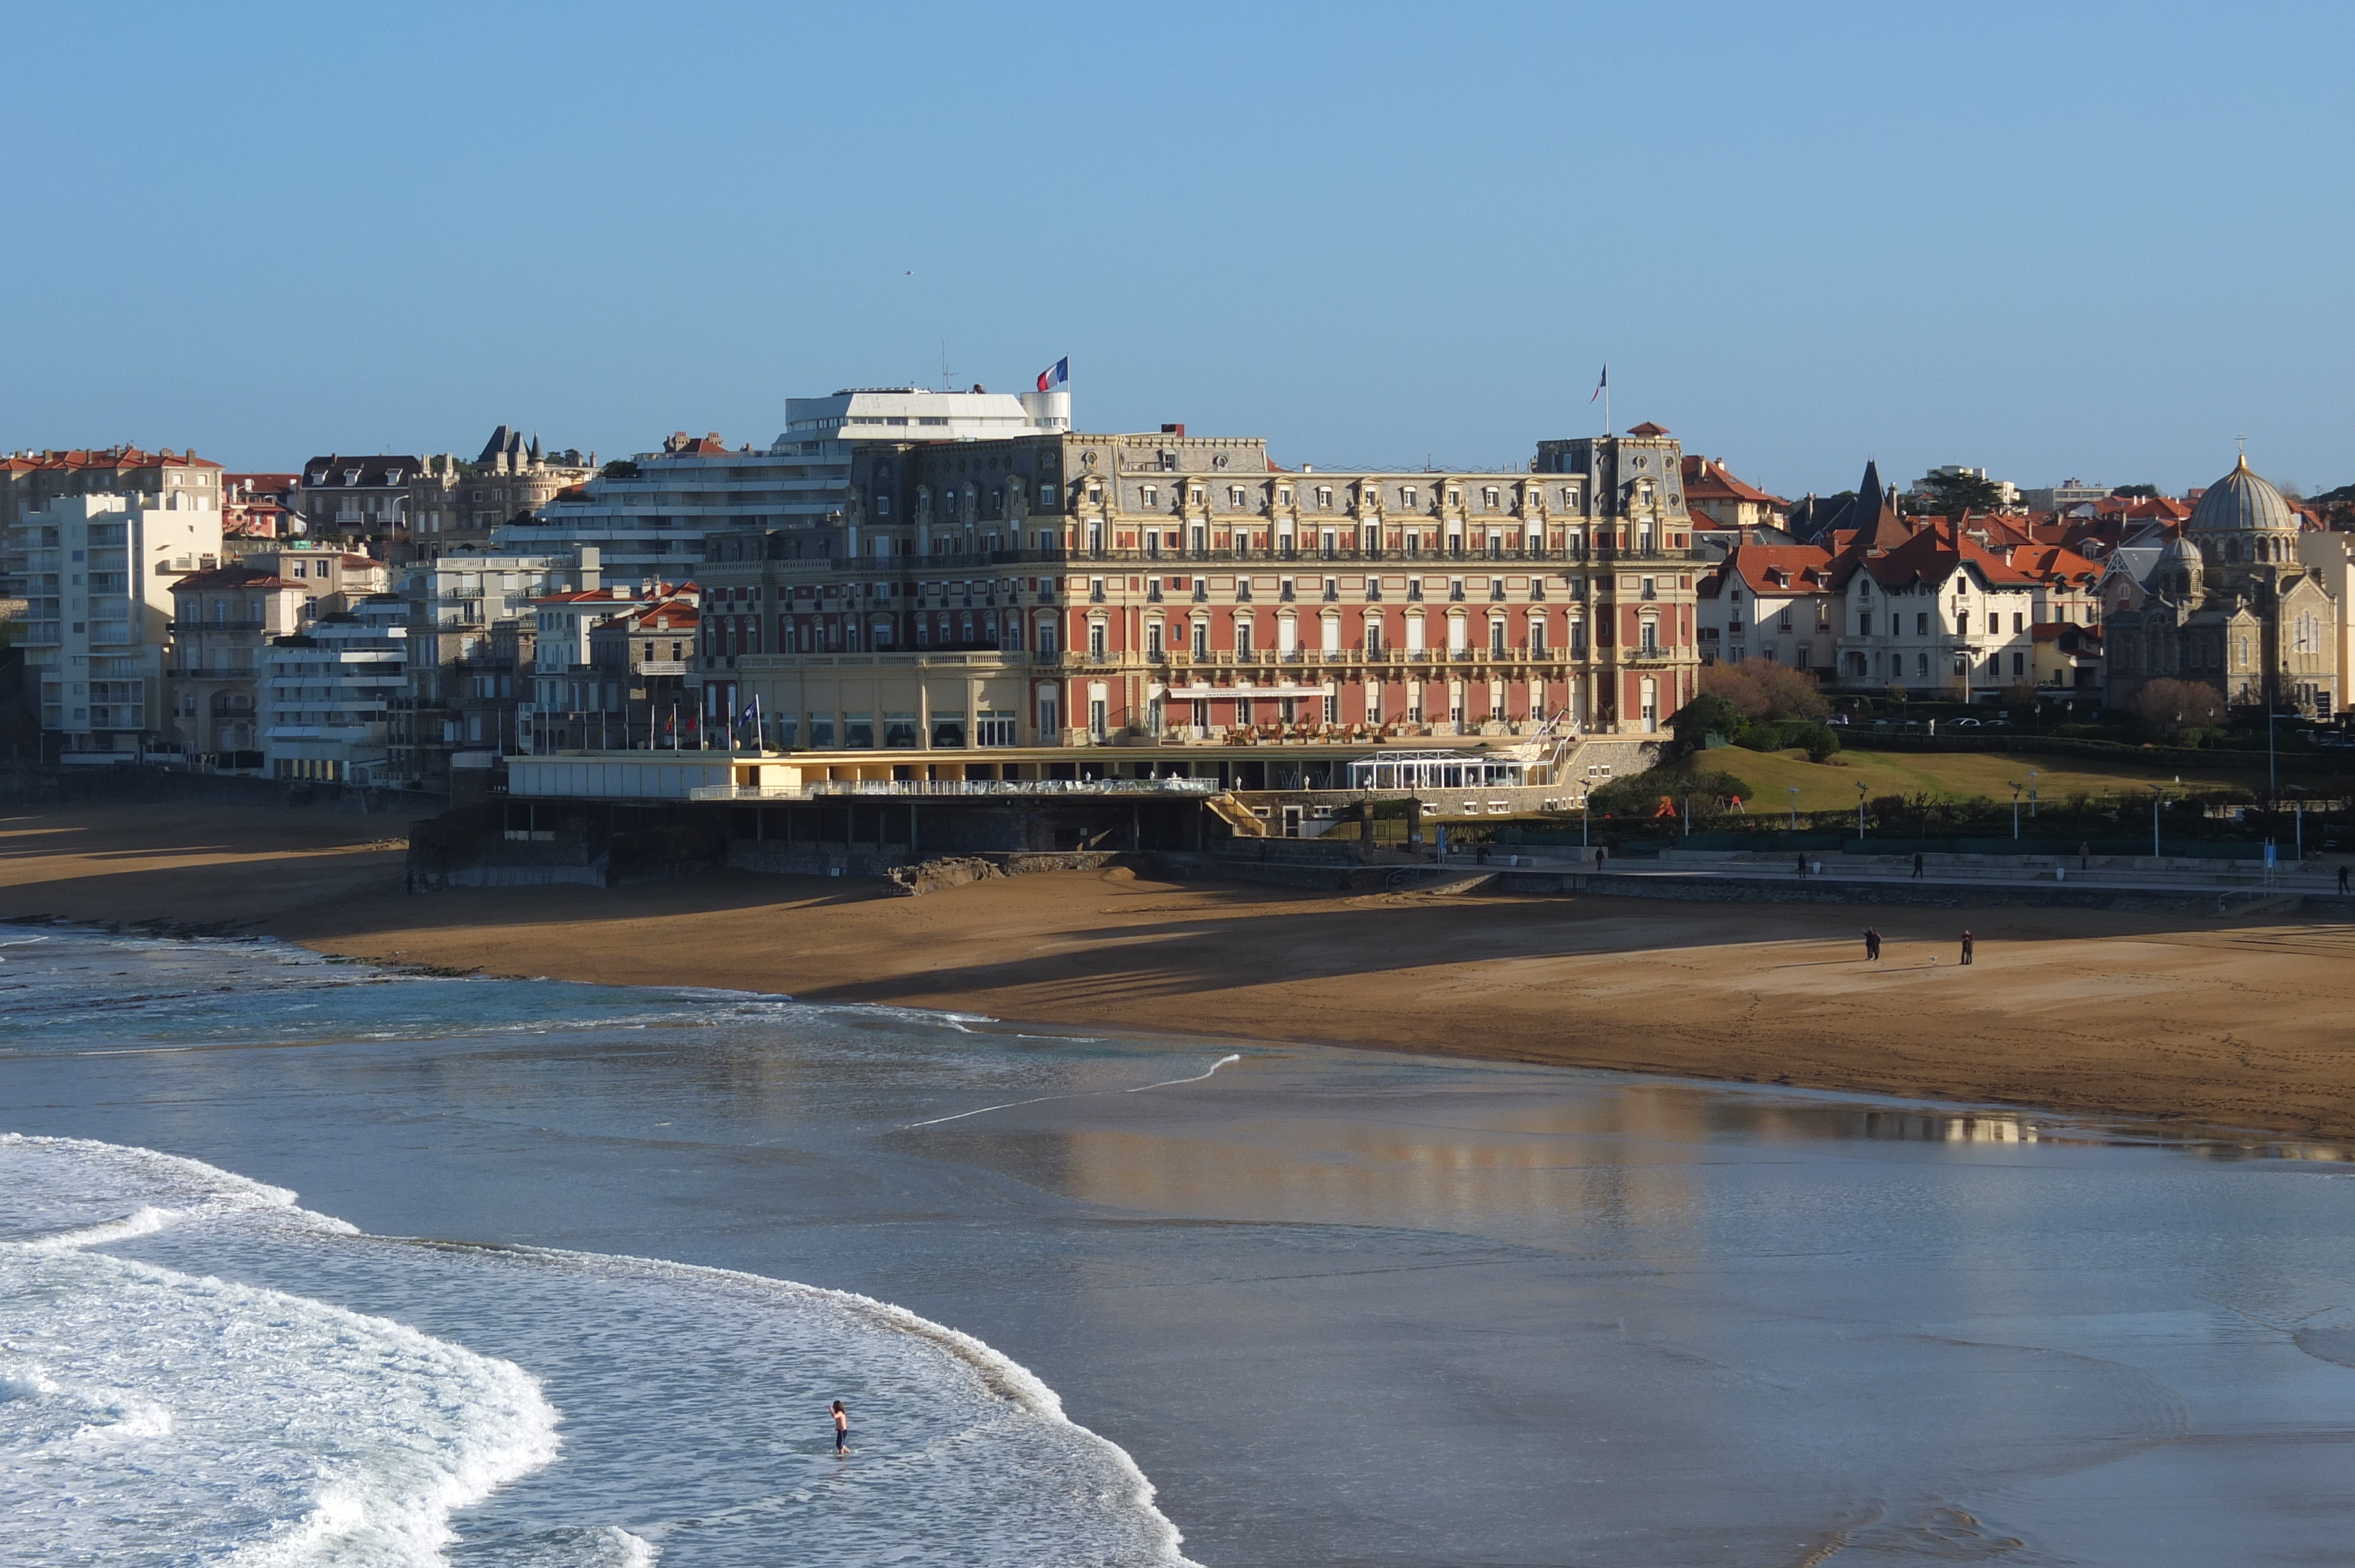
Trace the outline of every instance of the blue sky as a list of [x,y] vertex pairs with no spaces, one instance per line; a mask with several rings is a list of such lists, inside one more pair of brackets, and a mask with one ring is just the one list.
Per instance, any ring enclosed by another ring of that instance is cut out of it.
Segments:
[[2230,468],[2238,432],[2261,472],[2314,490],[2355,481],[2354,6],[2346,5],[824,6],[12,6],[0,135],[16,191],[0,223],[0,283],[14,308],[0,366],[0,445],[188,444],[235,467],[288,468],[316,450],[473,450],[498,421],[613,456],[684,429],[765,443],[782,429],[786,396],[940,376],[1010,390],[1068,354],[1079,426],[1266,434],[1280,462],[1505,465],[1543,438],[1600,428],[1588,394],[1607,358],[1620,427],[1649,418],[1783,494],[1849,487],[1869,455],[1898,477],[1960,461],[2018,481],[2201,483]]

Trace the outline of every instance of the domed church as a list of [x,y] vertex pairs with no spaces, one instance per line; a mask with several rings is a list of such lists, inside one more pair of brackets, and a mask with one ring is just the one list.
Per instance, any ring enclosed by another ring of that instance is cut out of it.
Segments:
[[2220,689],[2230,705],[2258,705],[2268,700],[2328,717],[2340,704],[2337,652],[2346,609],[2330,588],[2324,562],[2336,557],[2312,548],[2300,518],[2277,489],[2248,467],[2244,454],[2232,471],[2202,493],[2181,534],[2157,549],[2115,551],[2103,591],[2106,704],[2122,707],[2148,681],[2163,678],[2201,682]]

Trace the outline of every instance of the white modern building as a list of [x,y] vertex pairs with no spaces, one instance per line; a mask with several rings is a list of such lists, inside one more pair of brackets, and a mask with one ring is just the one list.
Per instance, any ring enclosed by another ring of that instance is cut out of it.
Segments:
[[2026,509],[2031,512],[2065,514],[2081,505],[2093,504],[2107,498],[2110,493],[2107,486],[2087,483],[2073,477],[2058,484],[2045,487],[2031,487],[2020,493]]
[[162,681],[173,616],[172,588],[182,577],[217,567],[222,545],[218,491],[208,487],[133,496],[96,492],[56,497],[40,510],[26,512],[9,531],[8,550],[36,589],[22,636],[28,684],[37,683],[41,728],[54,735],[60,759],[69,763],[128,762],[150,757],[169,720]]
[[503,525],[492,536],[494,549],[544,554],[596,548],[612,577],[623,581],[690,577],[709,534],[819,526],[840,522],[850,493],[853,454],[865,442],[976,442],[1069,431],[1071,406],[1068,391],[1012,395],[900,388],[847,389],[825,397],[787,399],[787,429],[765,449],[729,448],[719,435],[672,435],[660,450],[609,465],[577,495],[550,501],[531,522]]
[[322,614],[300,635],[277,638],[263,651],[262,692],[264,770],[272,778],[377,783],[387,760],[391,705],[407,691],[408,602],[389,594],[358,600],[351,610]]
[[537,622],[533,601],[554,594],[599,586],[599,552],[593,547],[550,555],[461,549],[413,567],[401,580],[400,594],[409,602],[408,689],[392,705],[388,779],[410,788],[446,788],[450,756],[458,749],[505,751],[517,739],[517,704],[530,695]]

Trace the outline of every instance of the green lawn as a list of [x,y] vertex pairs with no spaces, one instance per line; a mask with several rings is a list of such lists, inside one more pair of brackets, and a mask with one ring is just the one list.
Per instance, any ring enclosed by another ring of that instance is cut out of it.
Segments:
[[1797,809],[1804,811],[1854,808],[1859,782],[1866,784],[1869,797],[1924,795],[1956,800],[1982,798],[2007,802],[2013,797],[2009,780],[2033,785],[2041,800],[2061,802],[2073,794],[2128,793],[2146,798],[2147,785],[2180,783],[2187,789],[2263,787],[2263,774],[2224,770],[2197,771],[2022,753],[1885,753],[1861,749],[1845,751],[1824,764],[1809,763],[1802,751],[1770,754],[1727,747],[1707,754],[1702,765],[1728,771],[1750,783],[1757,793],[1749,803],[1753,812],[1765,813],[1790,808],[1790,789],[1798,788]]

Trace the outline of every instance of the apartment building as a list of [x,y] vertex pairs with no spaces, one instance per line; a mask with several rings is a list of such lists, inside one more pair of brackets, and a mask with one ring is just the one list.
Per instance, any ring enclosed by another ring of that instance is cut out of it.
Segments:
[[1908,692],[1965,700],[1998,694],[2012,684],[2033,683],[2039,587],[2038,578],[1985,548],[1950,520],[1927,523],[1893,541],[1870,535],[1842,554],[1831,571],[1839,598],[1842,625],[1838,641],[1839,680],[1850,687],[1905,687]]
[[597,472],[594,452],[584,457],[576,449],[546,453],[536,435],[526,440],[519,431],[503,424],[496,429],[474,461],[464,463],[453,454],[428,455],[411,482],[407,512],[411,524],[404,547],[396,552],[405,561],[431,559],[453,549],[488,547],[495,532],[503,525],[528,519],[554,499],[591,481]]
[[856,454],[869,445],[911,442],[986,443],[1069,429],[1069,393],[990,394],[979,387],[958,394],[900,387],[845,390],[826,397],[787,399],[787,429],[764,450],[729,446],[717,431],[699,438],[676,433],[656,450],[609,464],[573,493],[561,493],[540,507],[535,518],[501,526],[493,535],[494,548],[527,552],[598,550],[612,575],[628,581],[685,577],[703,556],[705,538],[736,533],[820,531],[841,527]]
[[220,772],[261,772],[265,763],[261,732],[266,723],[260,703],[265,652],[273,639],[296,633],[304,624],[304,595],[301,587],[270,571],[240,564],[194,573],[172,582],[173,608],[165,664],[173,736],[184,747],[192,767]]
[[133,495],[81,491],[56,495],[39,509],[24,511],[6,533],[6,556],[30,590],[23,636],[28,688],[37,692],[39,721],[68,763],[127,761],[177,749],[164,735],[169,714],[164,689],[164,656],[174,615],[172,588],[182,577],[219,566],[221,514],[216,483],[185,484],[186,470],[165,473],[165,489]]
[[384,560],[343,550],[330,543],[317,546],[307,540],[283,543],[276,549],[249,552],[240,558],[243,566],[272,573],[293,585],[300,598],[299,619],[305,622],[324,615],[352,611],[359,601],[389,589],[392,568]]
[[1833,553],[1821,546],[1743,544],[1733,546],[1721,564],[1700,579],[1696,591],[1699,651],[1703,663],[1737,663],[1754,657],[1828,677],[1833,673],[1840,599],[1833,585]]
[[536,631],[533,602],[549,595],[597,586],[599,568],[594,552],[557,556],[458,550],[410,567],[402,576],[399,591],[409,606],[406,690],[390,703],[383,779],[410,788],[447,789],[451,756],[458,750],[511,750],[518,742],[518,705],[530,696]]
[[[595,637],[608,624],[661,603],[693,610],[698,599],[697,587],[656,582],[630,585],[616,583],[544,597],[533,604],[536,630],[532,694],[520,711],[524,747],[534,750],[621,746],[647,733],[629,717],[636,705],[655,701],[627,654],[626,638]],[[682,662],[678,670],[660,672],[665,678],[683,678],[687,666]],[[677,699],[676,688],[661,694]]]
[[1766,493],[1735,476],[1721,460],[1689,454],[1681,462],[1684,495],[1697,530],[1738,531],[1778,527],[1790,503]]
[[790,747],[939,750],[1316,739],[1355,745],[1383,735],[1528,735],[1551,723],[1600,733],[1652,733],[1695,689],[1695,567],[1677,441],[1649,424],[1624,435],[1542,442],[1529,471],[1290,471],[1271,464],[1263,438],[1191,437],[1178,425],[1153,434],[1028,436],[970,443],[875,442],[854,453],[838,520],[718,537],[703,567],[698,679],[707,717],[724,723],[757,702],[768,743]]
[[[294,503],[301,476],[291,473],[225,473],[222,477],[224,540],[274,541],[290,538],[302,532]],[[242,546],[231,545],[233,552]]]
[[557,720],[586,744],[633,749],[639,745],[684,748],[728,745],[730,726],[728,714],[712,715],[708,732],[697,705],[698,693],[687,685],[698,634],[699,609],[692,597],[663,597],[649,604],[626,608],[591,628],[589,674],[606,700],[601,711],[564,715]]
[[353,456],[328,454],[311,459],[303,467],[294,493],[294,503],[308,535],[316,539],[342,540],[361,552],[385,556],[406,540],[410,527],[409,493],[422,463],[415,455]]
[[389,757],[389,724],[393,705],[408,692],[409,604],[398,596],[378,593],[310,620],[299,633],[274,638],[262,652],[265,768],[270,778],[378,783]]
[[[46,508],[56,499],[80,494],[108,493],[133,498],[150,498],[158,506],[207,502],[218,511],[223,493],[221,464],[198,459],[192,449],[176,454],[167,448],[151,453],[132,445],[107,448],[27,450],[0,456],[0,594],[37,600],[58,598],[56,584],[37,580],[54,577],[55,572],[34,572],[5,542],[27,514]],[[27,613],[35,620],[46,613],[37,602]]]

